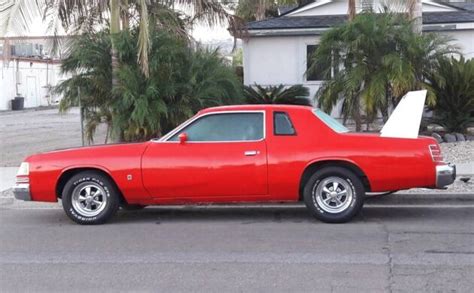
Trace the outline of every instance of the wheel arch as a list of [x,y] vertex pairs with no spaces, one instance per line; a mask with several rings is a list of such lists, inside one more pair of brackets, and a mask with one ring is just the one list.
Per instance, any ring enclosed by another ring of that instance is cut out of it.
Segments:
[[302,200],[303,198],[303,193],[304,187],[306,183],[310,178],[312,174],[318,170],[328,166],[335,167],[340,167],[348,169],[359,177],[366,191],[370,193],[371,189],[370,183],[367,176],[363,170],[355,163],[351,161],[343,159],[323,159],[321,160],[313,161],[305,167],[300,179],[299,192],[299,199]]
[[62,192],[66,184],[70,178],[79,173],[86,171],[94,171],[99,173],[107,177],[113,183],[116,188],[119,194],[120,200],[121,202],[125,202],[122,192],[119,187],[116,183],[113,177],[108,170],[97,166],[80,166],[68,168],[63,170],[57,181],[55,190],[57,199],[62,197]]

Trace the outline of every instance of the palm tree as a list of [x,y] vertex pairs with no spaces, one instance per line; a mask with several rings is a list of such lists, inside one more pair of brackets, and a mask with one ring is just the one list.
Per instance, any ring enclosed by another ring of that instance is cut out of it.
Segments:
[[313,1],[311,0],[240,0],[235,8],[236,15],[238,16],[246,21],[257,21],[262,20],[269,17],[274,17],[278,15],[278,7],[284,5],[295,5],[300,6]]
[[79,104],[78,88],[80,87],[81,91],[81,99],[82,109],[86,123],[85,128],[86,137],[90,143],[93,141],[94,135],[97,127],[100,123],[105,122],[107,126],[106,144],[111,131],[112,121],[112,110],[110,106],[112,102],[112,92],[111,41],[108,30],[94,34],[85,34],[72,41],[70,56],[63,60],[61,67],[61,71],[66,74],[70,74],[72,77],[64,81],[54,88],[55,93],[63,95],[63,98],[60,103],[60,111],[65,111],[74,106]]
[[434,104],[434,96],[429,86],[425,84],[425,77],[436,69],[438,57],[455,52],[455,48],[449,45],[449,39],[436,34],[428,34],[420,35],[412,31],[412,23],[393,13],[378,14],[370,12],[363,12],[355,17],[353,21],[332,29],[322,36],[320,44],[313,57],[313,62],[308,71],[321,71],[328,77],[333,72],[332,78],[324,83],[317,93],[319,105],[328,113],[342,99],[342,114],[345,119],[353,118],[356,124],[356,129],[361,130],[361,109],[365,112],[367,117],[374,117],[379,110],[385,119],[388,119],[388,110],[393,105],[408,91],[426,88],[429,92],[429,103]]
[[349,21],[353,20],[355,18],[356,12],[356,0],[348,0],[348,17]]
[[407,2],[408,13],[409,19],[411,19],[413,23],[413,31],[416,33],[421,34],[422,32],[422,0],[406,0]]
[[92,140],[98,123],[106,122],[109,127],[109,133],[115,138],[119,137],[124,141],[138,141],[160,136],[188,118],[204,107],[239,103],[242,96],[241,85],[232,67],[227,65],[217,52],[193,47],[185,39],[177,37],[171,33],[152,28],[150,32],[151,39],[149,77],[145,78],[136,59],[138,49],[136,45],[139,37],[139,29],[132,24],[130,32],[119,32],[114,41],[118,53],[117,87],[112,89],[112,70],[110,57],[112,44],[109,31],[105,30],[98,33],[85,34],[74,40],[70,54],[64,61],[61,68],[64,73],[68,73],[71,77],[58,85],[54,91],[64,96],[60,104],[62,112],[78,104],[77,87],[81,87],[81,99],[85,113],[87,139]]
[[[187,35],[187,31],[181,26],[183,19],[177,19],[176,15],[170,12],[175,6],[187,11],[189,15],[185,18],[186,26],[190,26],[199,21],[214,25],[226,22],[230,30],[237,35],[244,31],[244,25],[242,20],[227,11],[223,3],[213,0],[86,0],[82,1],[72,0],[39,0],[35,1],[23,0],[18,0],[0,10],[0,37],[10,32],[21,35],[28,32],[35,16],[41,16],[47,22],[52,33],[56,33],[61,25],[68,33],[79,34],[84,31],[103,26],[108,19],[110,23],[110,32],[112,36],[124,29],[128,28],[130,19],[140,24],[140,37],[138,41],[139,50],[137,56],[143,73],[147,76],[148,72],[149,30],[150,23],[165,30],[170,30],[177,34]],[[116,58],[112,51],[111,58]]]
[[287,88],[283,85],[263,87],[263,86],[255,84],[254,87],[250,86],[244,86],[244,96],[247,103],[252,104],[286,104],[303,105],[307,105],[312,106],[311,101],[307,98],[309,95],[309,89],[301,85],[294,85]]

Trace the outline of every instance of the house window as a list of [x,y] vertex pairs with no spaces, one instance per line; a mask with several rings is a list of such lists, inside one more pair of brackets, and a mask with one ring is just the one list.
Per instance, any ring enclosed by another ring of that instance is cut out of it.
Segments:
[[307,70],[306,76],[306,80],[309,81],[316,81],[325,80],[324,75],[319,71],[314,71],[314,70],[310,72],[308,70],[310,67],[312,63],[312,57],[318,46],[316,45],[307,45],[307,56],[306,62],[307,66],[306,70]]

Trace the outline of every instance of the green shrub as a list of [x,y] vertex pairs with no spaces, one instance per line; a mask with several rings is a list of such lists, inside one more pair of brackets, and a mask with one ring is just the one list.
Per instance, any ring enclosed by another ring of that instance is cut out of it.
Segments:
[[434,117],[429,120],[445,127],[447,131],[454,132],[463,132],[468,125],[474,122],[474,59],[465,60],[462,56],[459,60],[452,58],[443,58],[439,60],[439,64],[435,72],[428,76],[428,83],[436,96],[436,105],[430,108],[433,110]]
[[242,96],[242,87],[232,67],[228,65],[216,51],[191,46],[188,40],[174,36],[164,31],[151,31],[151,46],[149,54],[149,78],[144,76],[137,61],[137,45],[138,31],[134,29],[130,32],[124,32],[116,37],[116,45],[118,53],[119,67],[117,74],[118,85],[112,92],[112,82],[110,48],[110,37],[107,32],[84,35],[76,40],[69,55],[62,64],[63,72],[73,74],[71,78],[61,83],[55,90],[64,95],[61,105],[62,110],[78,105],[77,94],[77,86],[81,86],[81,101],[85,112],[87,137],[91,139],[99,122],[104,120],[110,125],[111,133],[117,139],[127,141],[139,141],[157,137],[169,131],[204,107],[240,103]]
[[283,104],[306,105],[311,105],[311,101],[308,99],[309,93],[309,89],[301,85],[296,85],[285,88],[285,86],[281,84],[277,86],[272,86],[264,87],[260,85],[255,84],[254,86],[244,86],[244,95],[246,103],[253,104]]

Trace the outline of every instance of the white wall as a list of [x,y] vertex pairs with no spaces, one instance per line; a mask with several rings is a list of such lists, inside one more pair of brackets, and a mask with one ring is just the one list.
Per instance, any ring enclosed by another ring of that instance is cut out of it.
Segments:
[[288,85],[297,84],[301,84],[318,86],[321,82],[315,81],[307,81],[304,75],[306,70],[306,45],[318,44],[319,36],[286,36],[284,37],[271,37],[251,38],[243,43],[244,82],[246,85],[255,83],[265,85],[283,84]]
[[[257,84],[264,86],[277,85],[282,84],[288,86],[298,84],[302,84],[310,89],[310,97],[312,100],[323,81],[307,81],[305,76],[306,66],[306,46],[319,43],[319,36],[286,36],[284,37],[269,37],[251,38],[243,43],[243,50],[244,84],[249,85]],[[337,106],[331,115],[338,116],[339,111]]]
[[469,59],[474,58],[474,29],[470,29],[472,30],[466,30],[454,31],[444,32],[444,34],[448,35],[454,39],[453,44],[458,46],[466,59]]
[[[47,73],[48,75],[48,80],[50,85],[54,86],[63,78],[60,74],[59,65],[55,65],[36,62],[19,62],[19,80],[18,91],[25,99],[25,107],[29,108],[48,105],[51,101],[48,97],[48,91],[46,87],[47,83]],[[11,60],[9,63],[4,63],[0,60],[0,110],[7,110],[11,109],[10,101],[16,96],[16,61]],[[57,97],[52,97],[52,101],[57,100]]]

